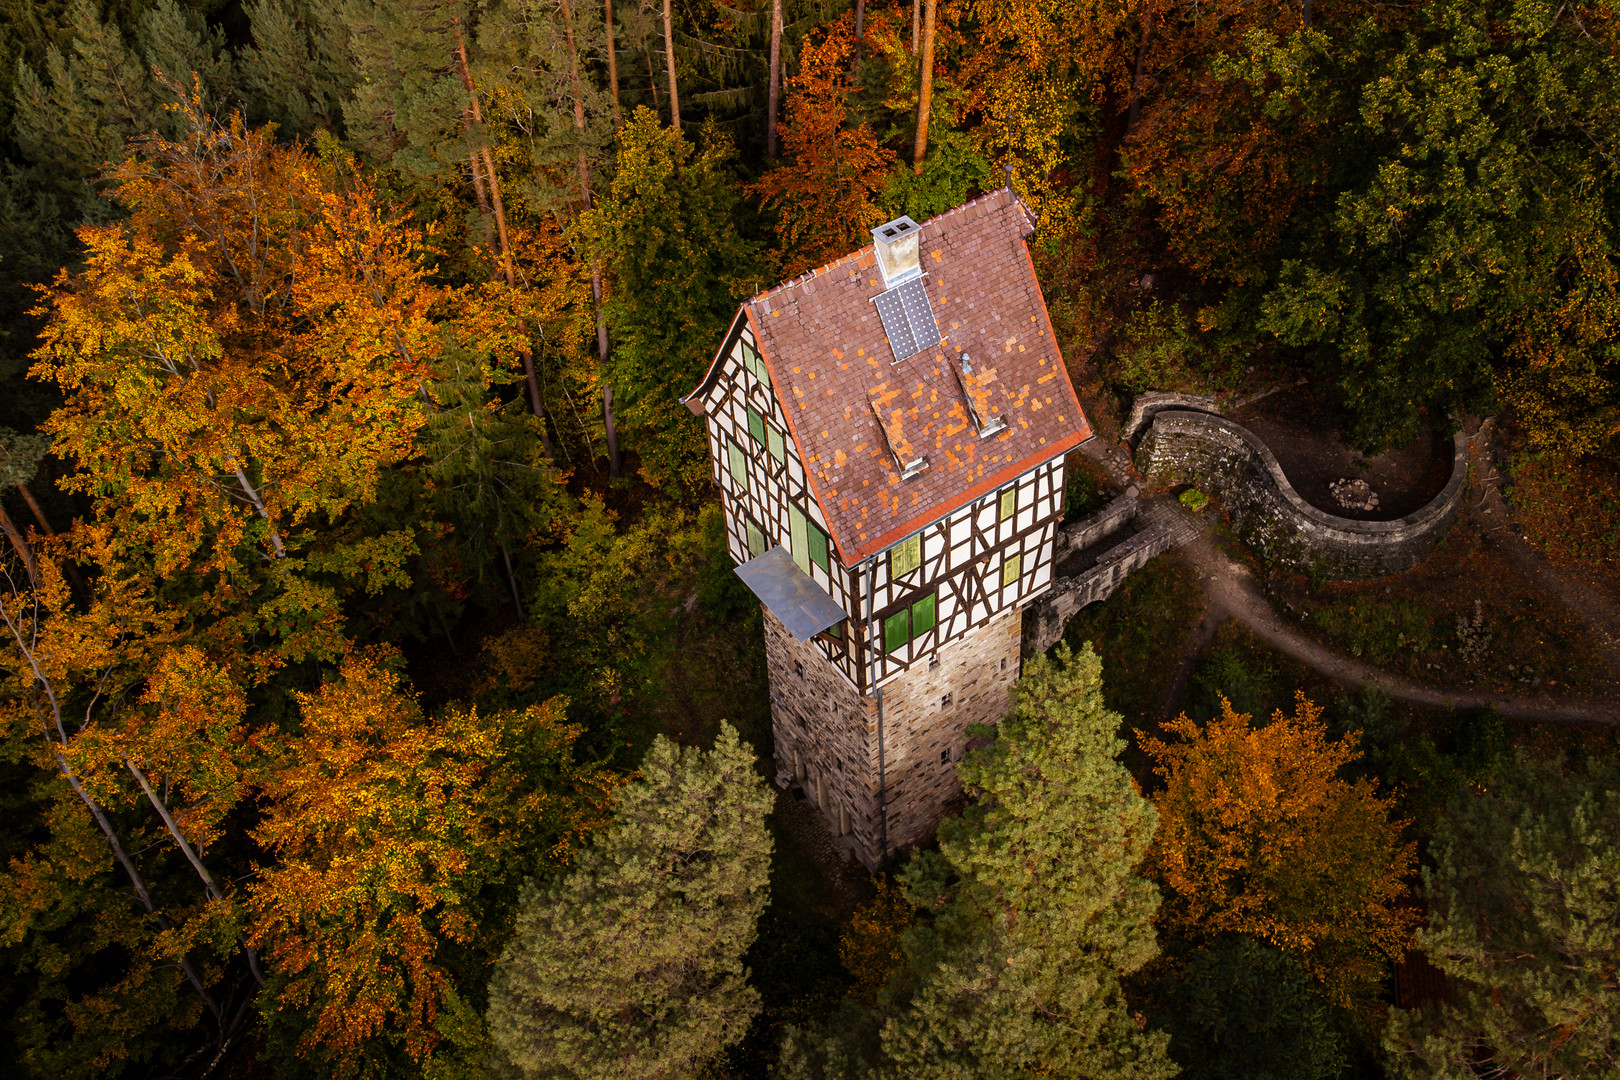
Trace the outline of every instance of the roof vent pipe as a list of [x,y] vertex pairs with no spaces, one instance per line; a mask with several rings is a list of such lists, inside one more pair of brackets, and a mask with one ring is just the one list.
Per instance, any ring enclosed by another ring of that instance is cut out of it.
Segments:
[[908,216],[902,216],[872,229],[877,261],[887,289],[921,276],[919,245],[920,226]]

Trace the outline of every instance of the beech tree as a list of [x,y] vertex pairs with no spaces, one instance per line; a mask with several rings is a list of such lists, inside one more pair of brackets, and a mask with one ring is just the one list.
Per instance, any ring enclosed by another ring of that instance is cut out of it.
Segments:
[[1391,799],[1378,797],[1372,779],[1341,780],[1339,770],[1358,759],[1355,734],[1330,743],[1320,709],[1299,693],[1293,715],[1276,710],[1270,723],[1259,728],[1222,698],[1222,713],[1202,728],[1184,715],[1166,726],[1174,741],[1143,736],[1142,745],[1167,787],[1153,799],[1161,820],[1151,865],[1170,895],[1162,917],[1166,923],[1194,940],[1234,932],[1261,940],[1298,960],[1338,1004],[1350,1006],[1365,996],[1409,943],[1414,916],[1400,904],[1415,860],[1415,845],[1400,841],[1405,822],[1390,821]]
[[1479,1076],[1512,1078],[1613,1076],[1620,1068],[1620,989],[1615,962],[1620,945],[1620,764],[1611,757],[1537,761],[1521,753],[1481,784],[1457,792],[1436,830],[1423,880],[1430,917],[1417,939],[1428,958],[1450,978],[1451,1000],[1395,1013],[1383,1043],[1393,1076],[1467,1080]]
[[688,1078],[744,1035],[760,1004],[742,962],[766,903],[772,842],[764,824],[773,796],[756,772],[754,752],[724,723],[712,751],[680,747],[659,736],[643,763],[640,776],[619,791],[611,826],[560,881],[527,886],[520,907],[516,936],[502,957],[490,989],[489,1032],[500,1061],[523,1077]]
[[994,732],[994,742],[965,756],[958,772],[979,802],[939,828],[940,853],[915,856],[903,875],[909,899],[933,919],[910,934],[906,951],[920,984],[907,1009],[883,1031],[884,1075],[933,1078],[1008,1078],[1050,1075],[1151,1080],[1175,1075],[1164,1033],[1143,1031],[1132,1017],[1120,981],[1158,954],[1153,922],[1159,892],[1139,871],[1155,832],[1156,814],[1119,760],[1121,718],[1103,705],[1100,661],[1088,646],[1077,656],[1064,645],[1054,659],[1035,657],[1016,685],[1013,713]]
[[472,945],[479,935],[477,893],[511,866],[507,851],[534,849],[525,838],[549,840],[552,858],[564,860],[603,810],[608,786],[592,769],[573,766],[570,747],[580,731],[564,722],[560,699],[516,714],[481,715],[477,710],[455,709],[429,718],[383,656],[352,655],[317,693],[296,695],[303,721],[298,734],[279,741],[256,771],[266,811],[253,836],[276,860],[261,867],[251,888],[254,933],[280,977],[272,1026],[287,1023],[283,1009],[302,1017],[299,1051],[351,1073],[376,1039],[420,1062],[440,1038],[434,1020],[453,989],[442,951]]

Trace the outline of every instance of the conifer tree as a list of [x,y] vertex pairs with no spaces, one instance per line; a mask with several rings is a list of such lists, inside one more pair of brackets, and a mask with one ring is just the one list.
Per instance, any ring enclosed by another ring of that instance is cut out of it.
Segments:
[[1017,685],[1014,712],[996,731],[994,743],[965,757],[959,772],[980,803],[940,827],[940,852],[914,858],[904,875],[909,898],[935,917],[908,940],[908,957],[922,979],[905,1015],[887,1025],[883,1039],[887,1075],[922,1078],[1017,1078],[1045,1076],[1155,1080],[1174,1075],[1164,1033],[1142,1031],[1128,1010],[1120,978],[1139,969],[1159,952],[1152,921],[1159,899],[1156,888],[1138,873],[1155,831],[1156,814],[1120,761],[1120,716],[1103,706],[1100,661],[1088,645],[1077,657],[1064,646],[1054,659],[1035,658]]
[[764,824],[772,796],[755,771],[753,750],[725,723],[712,751],[681,747],[659,736],[643,764],[640,779],[620,790],[612,827],[596,846],[584,852],[565,879],[549,887],[530,885],[522,898],[515,939],[504,954],[491,987],[489,1029],[500,1065],[524,1077],[687,1078],[745,1033],[760,1004],[742,963],[765,905],[772,842]]
[[1430,922],[1417,938],[1430,960],[1451,978],[1452,1000],[1415,1012],[1397,1011],[1384,1041],[1392,1077],[1467,1080],[1477,1077],[1599,1077],[1620,1073],[1620,986],[1615,968],[1620,939],[1620,762],[1605,760],[1534,762],[1521,755],[1480,786],[1463,789],[1454,799],[1430,846],[1436,864],[1423,872]]
[[253,44],[242,50],[239,71],[240,92],[254,120],[275,123],[282,135],[303,135],[320,126],[336,126],[343,118],[343,106],[358,79],[349,45],[349,37],[338,0],[261,0],[243,5],[252,29]]
[[682,483],[695,487],[708,481],[707,449],[702,426],[678,401],[678,388],[695,386],[710,358],[711,343],[724,334],[739,301],[765,285],[768,273],[757,245],[738,226],[740,191],[735,179],[733,145],[713,125],[705,125],[695,146],[678,132],[660,127],[655,114],[641,107],[618,132],[617,167],[610,190],[577,222],[585,253],[602,264],[611,281],[604,309],[616,341],[606,372],[624,428],[633,435],[645,478],[656,484]]

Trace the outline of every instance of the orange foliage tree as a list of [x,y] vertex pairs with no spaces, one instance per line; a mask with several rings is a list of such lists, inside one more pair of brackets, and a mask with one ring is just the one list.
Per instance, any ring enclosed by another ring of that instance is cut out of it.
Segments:
[[855,45],[849,13],[832,23],[820,43],[807,43],[800,55],[800,70],[792,80],[781,139],[790,163],[766,172],[751,188],[776,215],[783,276],[792,277],[828,262],[870,242],[868,230],[883,221],[883,211],[874,198],[885,186],[894,154],[882,146],[867,123],[848,124],[851,96],[860,89],[851,76]]
[[494,928],[480,926],[480,892],[495,883],[514,886],[531,867],[516,864],[513,853],[549,844],[551,859],[566,862],[581,836],[610,818],[613,781],[594,767],[575,765],[571,748],[581,729],[564,722],[564,698],[514,713],[487,715],[459,709],[429,718],[384,656],[350,655],[338,675],[313,694],[298,694],[302,729],[267,752],[257,773],[266,813],[253,835],[277,860],[262,867],[252,889],[253,933],[284,980],[277,1007],[307,1012],[300,1049],[352,1070],[367,1043],[382,1034],[418,1061],[430,1054],[439,1036],[433,1022],[453,988],[440,950],[470,944]]
[[1341,1003],[1350,1004],[1381,976],[1384,960],[1401,956],[1416,922],[1412,910],[1399,906],[1415,862],[1415,845],[1400,841],[1404,823],[1390,820],[1391,800],[1377,796],[1372,780],[1341,780],[1339,771],[1358,759],[1355,734],[1329,742],[1319,708],[1299,693],[1292,716],[1276,711],[1270,724],[1257,726],[1223,699],[1221,715],[1202,728],[1184,715],[1166,726],[1176,742],[1143,736],[1142,745],[1168,786],[1154,799],[1161,819],[1150,862],[1168,892],[1160,921],[1194,938],[1232,932],[1260,939],[1293,956]]

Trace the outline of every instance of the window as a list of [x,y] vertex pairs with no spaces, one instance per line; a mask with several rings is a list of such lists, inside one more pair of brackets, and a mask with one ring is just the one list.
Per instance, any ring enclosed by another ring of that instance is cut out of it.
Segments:
[[941,750],[940,761],[943,764],[947,764],[951,761],[950,754],[950,749]]
[[749,432],[755,441],[762,444],[766,441],[766,426],[762,415],[749,406],[746,411]]
[[808,555],[811,562],[830,573],[829,550],[829,543],[827,535],[820,530],[813,522],[807,520]]
[[785,444],[783,435],[774,427],[769,427],[767,431],[767,447],[770,454],[779,464],[785,462]]
[[757,351],[745,340],[740,340],[739,344],[745,367],[761,381],[768,385],[770,381],[769,373]]
[[834,640],[843,641],[844,633],[843,623],[839,622],[828,628],[823,632],[826,636]]
[[883,619],[883,644],[886,652],[892,652],[908,644],[933,628],[936,624],[937,606],[937,595],[931,592]]
[[735,442],[727,439],[728,455],[730,470],[740,493],[747,490],[747,480],[746,457],[741,449]]
[[1017,487],[1011,487],[1000,493],[998,521],[1004,521],[1013,516],[1017,507]]
[[1021,573],[1021,555],[1014,555],[1003,559],[1001,575],[1001,583],[1003,587],[1016,583]]
[[890,549],[891,560],[890,571],[891,578],[900,578],[916,570],[921,564],[921,541],[920,534],[909,537]]
[[746,534],[749,554],[750,558],[757,557],[765,553],[766,547],[765,541],[762,531],[750,520],[746,525]]
[[828,537],[819,527],[794,505],[789,504],[788,509],[790,528],[790,548],[795,561],[801,570],[808,574],[812,564],[830,572],[828,552]]
[[794,560],[800,570],[808,574],[810,566],[808,554],[807,527],[809,523],[801,511],[790,503],[788,507],[790,540],[789,547]]

